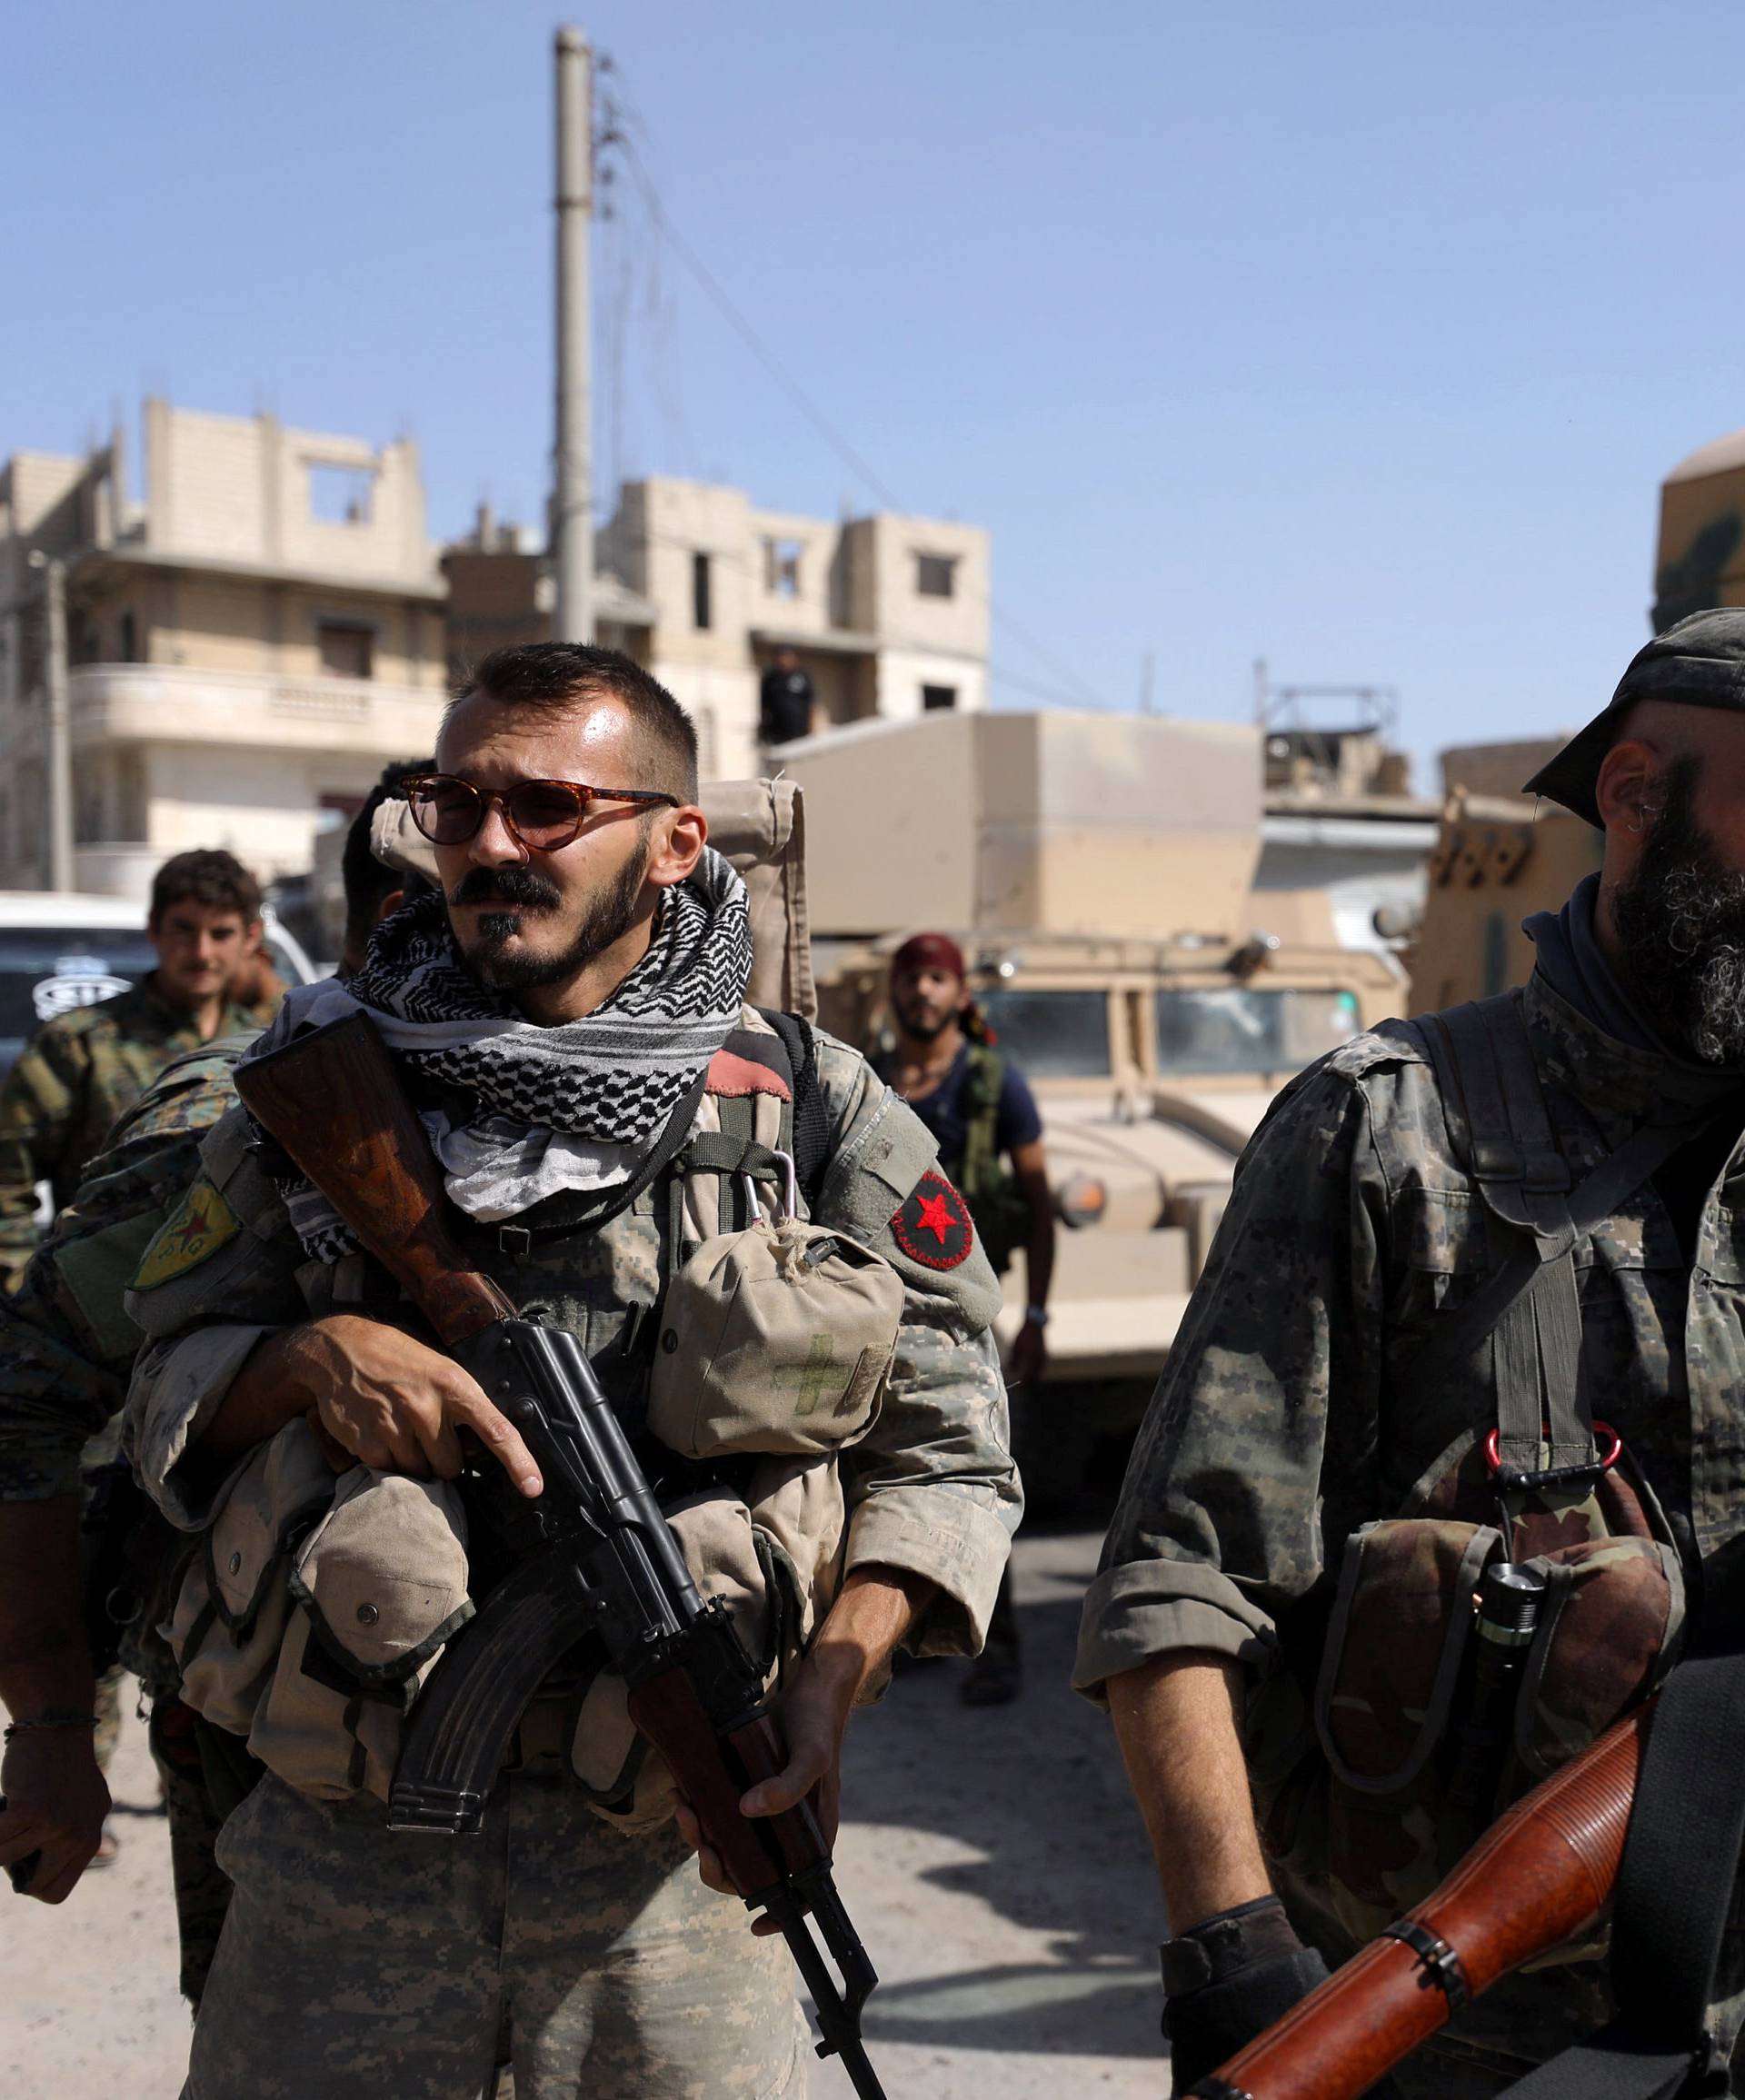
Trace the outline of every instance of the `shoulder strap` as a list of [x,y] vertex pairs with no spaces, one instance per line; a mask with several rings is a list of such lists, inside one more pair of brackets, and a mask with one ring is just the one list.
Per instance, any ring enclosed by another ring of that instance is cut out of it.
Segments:
[[1491,1336],[1501,1462],[1523,1470],[1591,1463],[1594,1448],[1582,1364],[1580,1305],[1573,1260],[1576,1234],[1568,1199],[1570,1172],[1558,1147],[1514,992],[1427,1016],[1419,1030],[1437,1073],[1448,1128],[1489,1212],[1503,1259],[1470,1302],[1435,1331],[1414,1364],[1416,1373],[1457,1358]]
[[[1491,1335],[1501,1462],[1525,1470],[1589,1463],[1595,1453],[1582,1360],[1580,1306],[1573,1265],[1573,1247],[1700,1130],[1705,1119],[1646,1124],[1598,1165],[1573,1191],[1568,1164],[1558,1148],[1520,1007],[1520,993],[1511,992],[1427,1017],[1414,1030],[1435,1067],[1451,1141],[1477,1185],[1502,1246],[1503,1259],[1467,1303],[1437,1327],[1413,1361],[1414,1375],[1458,1359]],[[1542,1423],[1550,1423],[1550,1454],[1541,1453]]]
[[815,1210],[829,1159],[830,1137],[828,1112],[818,1075],[814,1032],[803,1018],[782,1010],[761,1009],[755,1010],[774,1030],[787,1054],[793,1096],[793,1153],[796,1179],[809,1212]]

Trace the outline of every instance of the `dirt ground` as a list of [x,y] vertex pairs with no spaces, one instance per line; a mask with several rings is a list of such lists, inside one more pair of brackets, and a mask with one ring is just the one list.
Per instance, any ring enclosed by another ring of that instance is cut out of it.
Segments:
[[[1105,1720],[1065,1687],[1082,1593],[1095,1563],[1096,1533],[1026,1534],[1015,1559],[1027,1669],[1022,1697],[1008,1708],[968,1709],[958,1699],[961,1665],[929,1665],[902,1677],[883,1707],[858,1720],[850,1737],[837,1880],[882,1979],[864,2023],[871,2055],[892,2100],[1057,2100],[1064,2094],[1156,2100],[1167,2085],[1157,2032],[1156,1946],[1163,1924],[1145,1844]],[[165,1825],[148,1811],[156,1791],[141,1727],[130,1726],[114,1775],[122,1855],[55,1911],[0,1894],[0,2092],[9,2100],[174,2100],[185,2059],[187,2019],[177,1995]],[[853,2090],[836,2065],[822,2065],[811,2078],[813,2100],[849,2100]]]

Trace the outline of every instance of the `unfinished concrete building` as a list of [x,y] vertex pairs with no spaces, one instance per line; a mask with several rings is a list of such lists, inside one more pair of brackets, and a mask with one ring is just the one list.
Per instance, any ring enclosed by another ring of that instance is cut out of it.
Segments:
[[193,847],[227,846],[265,880],[309,869],[318,831],[344,823],[387,761],[430,751],[445,684],[442,581],[427,533],[417,448],[407,439],[375,448],[362,440],[291,430],[266,413],[245,419],[189,412],[154,399],[145,405],[142,495],[131,494],[122,433],[82,458],[19,453],[0,472],[0,886],[38,887],[46,864],[46,643],[41,553],[66,563],[67,681],[73,764],[75,885],[82,891],[140,896],[165,856]]

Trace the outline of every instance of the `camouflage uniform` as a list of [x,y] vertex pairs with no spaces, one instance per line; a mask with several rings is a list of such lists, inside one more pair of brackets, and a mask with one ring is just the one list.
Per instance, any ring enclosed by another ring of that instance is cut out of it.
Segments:
[[[72,1201],[89,1161],[105,1147],[112,1127],[170,1061],[203,1043],[188,1011],[162,999],[150,978],[107,1000],[59,1015],[38,1030],[0,1087],[0,1283],[15,1287],[42,1234],[35,1219],[37,1183],[47,1181],[57,1211]],[[270,1011],[226,1005],[216,1035],[254,1034],[271,1018]]]
[[[1460,1375],[1427,1390],[1410,1365],[1439,1318],[1468,1299],[1494,1266],[1482,1202],[1451,1140],[1431,1067],[1403,1033],[1360,1036],[1300,1077],[1281,1098],[1241,1162],[1231,1206],[1142,1428],[1084,1613],[1074,1683],[1095,1697],[1105,1679],[1169,1651],[1197,1650],[1243,1661],[1254,1675],[1247,1751],[1251,1771],[1278,1776],[1291,1752],[1266,1727],[1293,1703],[1270,1693],[1283,1679],[1312,1682],[1331,1583],[1347,1536],[1364,1520],[1393,1516],[1462,1433],[1495,1423],[1487,1348]],[[1641,1187],[1576,1246],[1584,1357],[1598,1413],[1618,1429],[1666,1515],[1693,1605],[1730,1572],[1745,1527],[1745,1143],[1740,1144],[1703,1203],[1693,1266],[1655,1185]],[[1401,2091],[1451,2100],[1492,2093],[1609,2015],[1604,1966],[1586,1961],[1511,1979],[1456,2017],[1446,2035],[1395,2074]],[[1558,1142],[1578,1180],[1653,1113],[1663,1095],[1662,1060],[1605,1035],[1535,976],[1521,1009]],[[1745,2019],[1745,1935],[1734,1927],[1722,1951],[1715,2031],[1730,2041]],[[1350,1953],[1306,1891],[1280,1877],[1331,1958]]]
[[[140,1335],[122,1309],[123,1291],[144,1250],[197,1172],[200,1141],[234,1101],[231,1070],[249,1038],[233,1035],[174,1061],[124,1115],[9,1297],[0,1293],[0,1501],[39,1500],[79,1493],[82,1452],[109,1432],[121,1407]],[[222,1925],[229,1890],[213,1857],[217,1822],[202,1774],[191,1713],[176,1699],[173,1660],[145,1626],[123,1650],[153,1699],[151,1737],[169,1814],[184,1994],[197,2002]]]
[[[574,2095],[776,2095],[802,2090],[803,2064],[786,1955],[752,1939],[741,1904],[704,1890],[669,1827],[633,1836],[598,1825],[563,1779],[527,1772],[499,1783],[483,1846],[388,1836],[379,1806],[320,1805],[268,1780],[227,1828],[220,1855],[236,1882],[236,1900],[196,2030],[188,2092],[198,2100],[250,2089],[313,2100],[354,2092],[364,2065],[405,2100],[473,2100],[501,2030],[513,2050],[518,2100]],[[891,1228],[934,1160],[932,1140],[855,1052],[821,1035],[817,1067],[833,1138],[815,1215],[881,1251],[902,1274],[907,1298],[892,1383],[872,1429],[842,1458],[849,1524],[845,1562],[912,1570],[937,1587],[910,1644],[921,1653],[973,1653],[982,1637],[1019,1507],[998,1362],[986,1329],[999,1290],[979,1249],[947,1270],[905,1255]],[[183,1461],[260,1335],[345,1303],[366,1285],[355,1259],[324,1268],[308,1262],[237,1119],[220,1127],[204,1149],[204,1179],[149,1256],[129,1307],[155,1342],[142,1353],[128,1407],[128,1438],[139,1475],[174,1522],[195,1529],[209,1515],[214,1472]],[[660,1182],[597,1230],[504,1254],[495,1230],[463,1226],[472,1255],[524,1308],[536,1305],[583,1339],[615,1398],[631,1398],[631,1338],[663,1289],[671,1212]]]

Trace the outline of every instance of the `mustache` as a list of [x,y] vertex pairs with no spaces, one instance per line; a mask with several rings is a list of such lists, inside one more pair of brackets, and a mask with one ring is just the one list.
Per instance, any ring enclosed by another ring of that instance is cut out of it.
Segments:
[[529,869],[512,865],[495,869],[470,868],[446,898],[450,907],[501,902],[534,908],[553,909],[561,902],[561,891],[552,883]]

